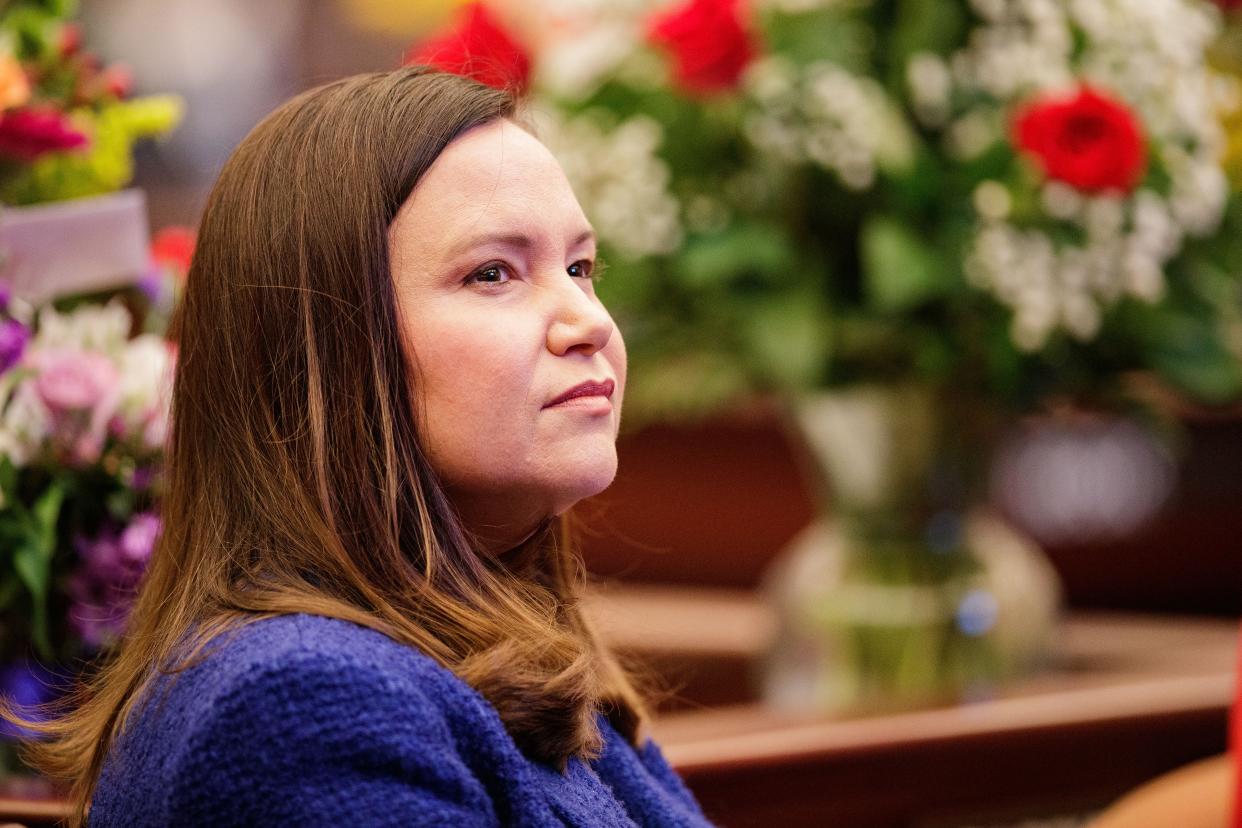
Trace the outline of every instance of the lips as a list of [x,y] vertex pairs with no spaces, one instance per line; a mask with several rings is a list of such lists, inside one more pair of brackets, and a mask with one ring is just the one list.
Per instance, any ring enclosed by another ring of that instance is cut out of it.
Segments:
[[610,399],[616,385],[613,380],[609,379],[604,381],[588,381],[571,388],[544,406],[551,407],[578,397],[591,396],[602,396]]

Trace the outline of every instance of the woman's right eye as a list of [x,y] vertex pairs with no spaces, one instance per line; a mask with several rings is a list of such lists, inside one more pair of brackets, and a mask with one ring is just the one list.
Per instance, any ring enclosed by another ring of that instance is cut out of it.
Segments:
[[471,284],[475,282],[492,285],[504,284],[507,282],[501,280],[512,275],[507,266],[500,263],[491,263],[476,270],[468,277],[467,282]]

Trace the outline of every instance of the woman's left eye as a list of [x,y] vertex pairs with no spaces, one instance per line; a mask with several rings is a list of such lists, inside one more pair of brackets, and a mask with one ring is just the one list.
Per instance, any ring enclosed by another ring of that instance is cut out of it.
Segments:
[[567,272],[574,278],[583,278],[595,280],[598,276],[598,270],[595,262],[588,260],[581,260],[574,263],[567,268]]

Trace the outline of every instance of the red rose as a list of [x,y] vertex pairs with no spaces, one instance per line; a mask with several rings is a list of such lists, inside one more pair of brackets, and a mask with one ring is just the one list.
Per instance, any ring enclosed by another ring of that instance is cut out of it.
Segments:
[[1013,124],[1013,142],[1021,150],[1033,156],[1048,177],[1062,181],[1082,191],[1132,190],[1143,176],[1146,166],[1145,146],[1139,121],[1127,106],[1083,85],[1072,97],[1047,98],[1030,103],[1018,113]]
[[404,64],[424,64],[449,72],[467,76],[488,85],[521,93],[528,87],[531,71],[531,60],[528,54],[498,22],[483,2],[471,2],[461,8],[455,25],[450,30],[418,44],[405,55]]
[[748,25],[746,0],[690,0],[686,4],[656,16],[648,23],[647,38],[651,43],[669,50],[675,63],[674,76],[678,85],[692,95],[708,95],[735,89],[743,71],[758,51],[758,41]]
[[190,267],[196,241],[196,234],[191,228],[180,226],[170,226],[159,231],[152,240],[151,249],[152,258],[157,262],[171,267],[175,273],[182,277],[187,273]]
[[10,156],[24,161],[34,161],[45,153],[79,148],[88,144],[87,137],[73,128],[61,112],[50,109],[19,109],[6,111],[0,117],[0,155]]

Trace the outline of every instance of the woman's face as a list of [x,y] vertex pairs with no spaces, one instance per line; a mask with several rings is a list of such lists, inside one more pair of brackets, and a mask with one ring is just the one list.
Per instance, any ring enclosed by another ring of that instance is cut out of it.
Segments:
[[[516,124],[502,120],[468,130],[443,151],[402,207],[390,230],[391,267],[407,340],[413,352],[421,412],[421,436],[432,463],[465,522],[495,553],[512,547],[529,535],[539,522],[608,487],[618,468],[615,448],[626,378],[626,355],[621,333],[596,295],[592,279],[596,252],[593,233],[558,163],[544,146]],[[568,404],[548,405],[565,392],[585,382],[612,383],[611,397],[589,396]]]

